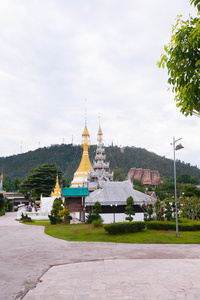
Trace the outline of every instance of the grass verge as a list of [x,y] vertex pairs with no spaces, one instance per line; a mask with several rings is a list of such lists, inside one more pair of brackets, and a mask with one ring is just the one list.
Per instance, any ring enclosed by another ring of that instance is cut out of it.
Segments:
[[200,231],[188,232],[187,231],[183,232],[180,231],[181,238],[177,238],[175,235],[175,231],[151,230],[146,229],[141,232],[113,235],[106,233],[103,227],[99,227],[95,228],[92,224],[72,224],[74,225],[64,224],[50,225],[49,221],[35,221],[32,223],[26,223],[29,225],[41,225],[45,226],[45,233],[53,237],[69,241],[75,241],[98,242],[103,242],[126,243],[133,243],[156,244],[200,244]]

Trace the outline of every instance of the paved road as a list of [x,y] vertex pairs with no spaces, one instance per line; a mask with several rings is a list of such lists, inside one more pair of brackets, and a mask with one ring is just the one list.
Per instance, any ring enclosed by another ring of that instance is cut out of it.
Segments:
[[130,244],[100,243],[68,242],[45,235],[43,227],[25,225],[15,221],[16,213],[8,213],[0,219],[0,300],[22,299],[27,300],[59,299],[76,300],[93,299],[97,300],[104,299],[108,300],[113,299],[117,300],[130,299],[144,300],[155,299],[177,299],[200,300],[200,245],[152,245]]

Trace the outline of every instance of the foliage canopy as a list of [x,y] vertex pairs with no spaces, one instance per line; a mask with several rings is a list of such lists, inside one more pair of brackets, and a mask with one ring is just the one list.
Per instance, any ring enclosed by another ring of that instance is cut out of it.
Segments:
[[39,199],[41,194],[44,196],[48,197],[55,186],[57,173],[58,175],[60,183],[62,180],[62,173],[60,169],[54,164],[44,164],[42,165],[37,167],[33,169],[27,177],[22,183],[20,187],[20,192],[24,193],[26,195],[30,194],[32,190],[34,193],[34,198]]
[[[161,59],[158,63],[158,67],[167,67],[169,76],[168,83],[172,86],[172,90],[175,94],[175,99],[177,107],[180,107],[180,111],[185,115],[192,115],[193,112],[200,112],[200,91],[199,87],[200,83],[200,20],[198,16],[194,18],[190,16],[188,20],[184,21],[179,15],[176,20],[176,24],[172,28],[172,35],[169,44],[164,46],[165,54],[161,54]],[[198,0],[190,0],[190,3],[197,7],[199,12],[200,5]]]

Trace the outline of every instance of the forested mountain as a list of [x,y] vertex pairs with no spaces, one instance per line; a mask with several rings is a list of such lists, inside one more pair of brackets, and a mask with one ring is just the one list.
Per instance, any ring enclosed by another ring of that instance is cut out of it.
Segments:
[[[72,180],[74,173],[78,167],[82,156],[82,147],[69,144],[64,144],[60,145],[53,145],[49,147],[41,148],[34,151],[30,151],[26,153],[0,158],[0,171],[3,170],[4,176],[8,176],[12,179],[16,177],[23,179],[27,176],[30,170],[42,164],[48,164],[55,163],[64,173],[65,178]],[[108,146],[110,147],[105,147],[107,159],[110,163],[110,169],[113,170],[119,168],[123,170],[126,175],[131,167],[155,170],[159,171],[161,178],[173,176],[173,160],[165,158],[148,151],[145,149],[133,147],[124,147],[122,151],[118,146]],[[177,161],[177,176],[186,173],[196,177],[200,180],[200,169],[180,161]],[[92,145],[89,150],[90,158],[91,162],[93,162],[95,156],[96,146]]]

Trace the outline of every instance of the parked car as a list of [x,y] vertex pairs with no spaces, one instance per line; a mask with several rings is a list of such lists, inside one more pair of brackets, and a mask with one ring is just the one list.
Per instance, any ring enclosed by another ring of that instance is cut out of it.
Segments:
[[15,205],[14,207],[14,211],[18,211],[18,206]]

